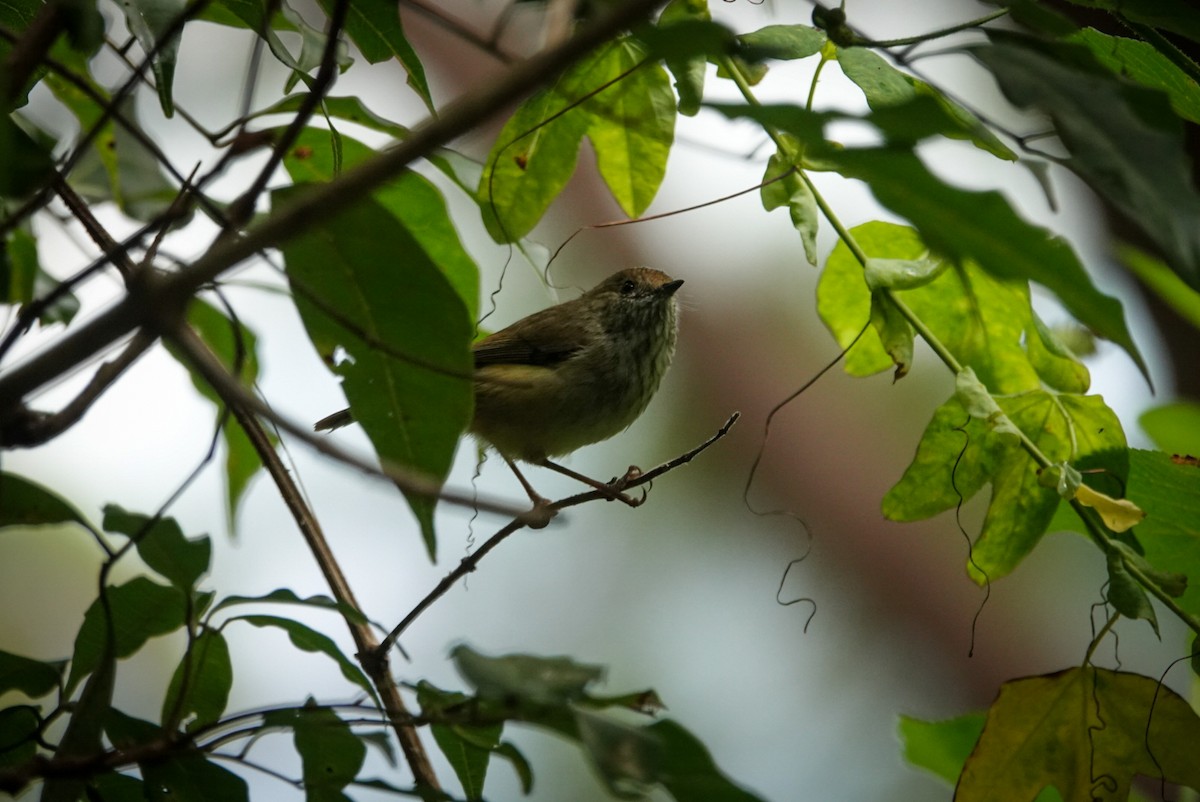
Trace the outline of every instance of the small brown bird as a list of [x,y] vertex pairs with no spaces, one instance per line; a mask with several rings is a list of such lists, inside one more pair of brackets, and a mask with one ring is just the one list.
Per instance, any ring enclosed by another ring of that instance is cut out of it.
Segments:
[[[532,314],[475,343],[475,412],[469,431],[496,449],[510,465],[535,503],[543,502],[512,462],[517,460],[548,467],[598,488],[606,485],[549,461],[586,445],[605,440],[626,429],[640,416],[657,390],[671,360],[677,337],[677,302],[674,296],[683,282],[652,268],[638,267],[618,271],[579,297]],[[352,421],[348,409],[317,422],[317,430],[336,428]]]

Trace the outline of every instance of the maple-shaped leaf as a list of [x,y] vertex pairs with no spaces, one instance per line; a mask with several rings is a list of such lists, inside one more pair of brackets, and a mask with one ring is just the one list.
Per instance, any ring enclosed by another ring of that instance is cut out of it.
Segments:
[[[1128,451],[1120,422],[1101,397],[1054,393],[1041,389],[1010,396],[996,396],[992,404],[995,415],[988,418],[961,390],[936,410],[919,443],[915,457],[899,482],[886,494],[882,506],[885,517],[898,521],[920,520],[950,509],[969,499],[986,484],[992,484],[992,494],[981,532],[967,565],[971,577],[982,584],[1010,573],[1044,535],[1062,498],[1055,488],[1043,485],[1037,465],[1010,432],[1012,425],[1021,430],[1054,463],[1065,462],[1080,468],[1099,469],[1085,480],[1104,484],[1105,489],[1120,488],[1128,471]],[[992,399],[984,390],[977,397]]]
[[965,765],[955,793],[955,802],[1011,802],[1034,799],[1042,789],[1052,785],[1066,802],[1105,801],[1127,800],[1135,774],[1200,789],[1200,766],[1195,747],[1200,741],[1200,717],[1182,697],[1153,679],[1135,674],[1083,666],[1044,676],[1024,678],[1005,683],[987,715],[983,733]]

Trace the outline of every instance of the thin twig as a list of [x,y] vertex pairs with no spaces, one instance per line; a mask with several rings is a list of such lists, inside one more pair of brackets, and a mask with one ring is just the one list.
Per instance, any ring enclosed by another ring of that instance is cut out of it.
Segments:
[[168,335],[188,362],[227,403],[266,419],[319,452],[368,475],[392,482],[405,492],[439,500],[461,506],[480,509],[502,515],[515,516],[524,523],[538,518],[505,502],[477,499],[474,494],[444,488],[440,483],[422,474],[385,462],[378,466],[334,446],[328,438],[316,435],[307,428],[285,418],[248,390],[232,376],[195,333],[187,325],[178,325]]
[[[486,554],[515,532],[530,524],[526,520],[514,519],[489,538],[476,550],[462,559],[459,564],[436,585],[401,621],[380,644],[377,655],[379,659],[386,659],[386,653],[409,626],[427,609],[447,592],[459,579],[476,570],[478,564]],[[613,490],[618,492],[643,485],[672,470],[686,464],[725,436],[741,416],[735,411],[715,434],[697,446],[669,461],[647,472],[629,473],[610,484],[607,490],[594,490],[571,496],[547,505],[546,509],[552,513],[598,499],[611,500]]]
[[6,420],[0,440],[0,446],[9,448],[38,446],[56,437],[79,421],[96,400],[155,342],[155,338],[144,333],[138,333],[117,358],[100,366],[82,391],[56,413],[43,413],[25,409],[13,417]]

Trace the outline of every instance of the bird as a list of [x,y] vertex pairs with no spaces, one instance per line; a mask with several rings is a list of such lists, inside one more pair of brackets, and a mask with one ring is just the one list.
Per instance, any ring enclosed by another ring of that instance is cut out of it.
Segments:
[[[535,312],[474,343],[474,415],[467,431],[497,451],[514,472],[535,506],[547,504],[517,468],[518,461],[552,469],[600,490],[612,490],[611,486],[564,467],[551,459],[607,439],[626,429],[644,412],[672,361],[677,339],[679,306],[675,295],[684,282],[652,267],[633,267],[617,271],[580,296]],[[348,408],[323,419],[314,426],[319,431],[346,425],[353,420]],[[625,495],[614,491],[610,496],[637,505]]]

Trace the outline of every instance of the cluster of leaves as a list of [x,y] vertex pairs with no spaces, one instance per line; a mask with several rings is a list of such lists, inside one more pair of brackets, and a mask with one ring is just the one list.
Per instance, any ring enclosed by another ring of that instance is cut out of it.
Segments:
[[[87,610],[69,660],[46,662],[0,650],[0,694],[16,693],[28,699],[0,710],[0,790],[13,793],[38,776],[37,754],[56,736],[55,758],[71,767],[45,781],[42,799],[74,800],[84,793],[94,799],[249,799],[247,782],[221,764],[254,765],[253,747],[264,734],[290,731],[303,767],[298,783],[310,799],[339,798],[348,786],[413,793],[381,779],[362,777],[368,745],[375,746],[393,768],[397,759],[383,729],[375,686],[329,636],[288,616],[241,611],[248,607],[295,606],[360,618],[360,614],[324,596],[301,598],[286,588],[258,596],[218,596],[196,586],[210,568],[211,542],[207,536],[186,537],[174,519],[131,513],[112,504],[98,527],[52,491],[15,474],[0,473],[0,530],[12,527],[80,528],[90,533],[109,555],[108,567],[133,550],[154,574],[107,586]],[[577,742],[615,793],[630,796],[659,784],[679,800],[756,801],[719,771],[701,743],[679,724],[665,719],[634,725],[602,711],[619,708],[650,716],[663,708],[653,690],[602,698],[588,692],[604,670],[567,659],[516,655],[492,658],[460,645],[450,656],[474,694],[443,690],[423,681],[415,687],[421,718],[455,771],[468,798],[481,798],[490,758],[498,755],[511,763],[528,793],[535,779],[530,764],[513,743],[501,740],[506,722],[529,724]],[[232,714],[226,712],[233,679],[233,664],[225,630],[240,625],[281,630],[296,649],[328,657],[365,702],[329,706],[308,699],[303,705]],[[187,645],[163,697],[159,722],[140,720],[113,705],[119,661],[137,654],[151,639],[183,634]]]
[[[910,467],[882,503],[888,518],[914,521],[954,508],[989,485],[992,499],[967,571],[980,583],[1003,578],[1054,528],[1078,528],[1101,549],[1110,571],[1106,599],[1119,614],[1158,625],[1151,595],[1200,633],[1200,591],[1186,582],[1200,574],[1200,485],[1193,461],[1128,448],[1120,421],[1090,387],[1089,371],[1031,305],[1031,286],[1047,289],[1089,331],[1120,346],[1146,372],[1118,301],[1098,290],[1069,243],[1021,216],[1001,193],[958,189],[928,168],[918,148],[933,139],[953,139],[1044,174],[1047,160],[1073,171],[1133,225],[1157,256],[1128,248],[1127,262],[1183,306],[1200,310],[1200,203],[1183,147],[1182,122],[1200,122],[1200,70],[1170,40],[1198,41],[1200,14],[1184,8],[1163,16],[1147,1],[1116,4],[1133,38],[1080,27],[1028,0],[1010,4],[1022,32],[986,28],[987,40],[966,48],[1015,106],[1039,113],[1063,152],[1030,159],[1030,139],[1007,136],[853,30],[843,12],[820,9],[813,21],[738,34],[712,21],[705,0],[671,0],[658,18],[585,53],[516,108],[483,164],[442,148],[420,154],[474,205],[493,239],[521,247],[574,172],[585,135],[615,201],[632,218],[646,211],[664,177],[678,114],[712,113],[757,122],[774,143],[761,190],[764,209],[787,208],[807,261],[818,264],[816,233],[825,218],[840,238],[819,280],[817,307],[856,375],[909,373],[919,336],[954,373],[957,389],[933,414]],[[87,613],[69,662],[47,663],[0,651],[0,693],[16,691],[30,700],[0,711],[0,789],[18,789],[37,776],[47,751],[62,770],[47,775],[43,798],[231,798],[246,797],[246,784],[219,761],[242,761],[261,732],[291,730],[310,798],[340,798],[351,784],[408,792],[382,780],[360,778],[368,746],[388,744],[375,705],[323,706],[314,702],[251,714],[226,714],[233,665],[222,629],[237,622],[283,630],[297,648],[329,656],[364,700],[379,704],[378,687],[328,636],[287,617],[235,612],[244,604],[291,604],[332,611],[356,627],[367,621],[347,603],[280,590],[262,597],[223,596],[197,588],[209,565],[209,539],[185,537],[173,519],[108,508],[99,528],[46,488],[7,473],[0,488],[0,526],[74,525],[89,531],[105,554],[98,597]],[[382,463],[443,481],[472,412],[470,344],[477,315],[478,275],[438,185],[408,170],[382,188],[294,232],[280,244],[287,281],[313,346],[336,376]],[[0,354],[33,325],[69,324],[78,305],[70,290],[109,261],[60,283],[41,267],[31,217],[54,192],[92,204],[111,203],[144,228],[126,243],[101,246],[120,270],[133,248],[156,260],[143,238],[185,223],[194,210],[233,227],[203,188],[221,169],[195,179],[182,176],[140,126],[132,98],[138,74],[114,91],[95,78],[91,60],[105,44],[103,16],[89,2],[30,2],[0,5],[0,61],[19,68],[42,41],[40,59],[0,81],[8,112],[0,120],[0,197],[4,209],[0,300],[19,309]],[[1054,786],[1065,798],[1126,797],[1133,772],[1200,787],[1192,761],[1200,722],[1186,703],[1146,679],[1085,667],[1008,684],[986,717],[904,729],[913,763],[933,767],[919,749],[942,749],[937,771],[957,779],[962,798],[1011,798]],[[679,800],[753,800],[718,771],[702,745],[672,721],[630,724],[605,709],[654,710],[652,693],[601,699],[588,691],[600,672],[562,658],[487,658],[461,647],[453,658],[473,694],[414,686],[422,714],[403,724],[427,724],[469,798],[481,798],[490,757],[506,758],[528,788],[532,769],[502,733],[506,722],[528,723],[578,742],[613,793],[632,796],[658,784]],[[253,31],[304,90],[203,136],[233,159],[257,143],[270,144],[292,183],[270,194],[276,216],[303,205],[350,173],[379,164],[376,151],[338,130],[347,122],[404,142],[411,131],[372,112],[359,98],[328,96],[328,81],[352,62],[348,48],[282,4],[145,2],[122,3],[127,27],[145,54],[163,116],[182,114],[172,88],[181,31],[197,20]],[[321,1],[330,25],[368,62],[396,61],[427,108],[434,107],[422,64],[387,0]],[[775,60],[835,64],[864,94],[866,114],[814,110],[812,93],[804,103],[763,106],[753,95]],[[112,707],[118,660],[173,632],[187,641],[156,724],[136,719]],[[256,378],[255,337],[219,295],[189,304],[186,323],[245,387]],[[167,343],[203,393],[221,408],[231,522],[260,454],[187,352]],[[882,205],[908,222],[842,226],[809,176],[829,172],[865,183]],[[43,130],[18,111],[39,83],[79,121],[79,136]],[[878,133],[878,145],[846,148],[826,135],[830,124],[848,120]],[[435,556],[434,499],[405,487],[430,556]],[[745,103],[704,106],[709,67],[743,93]],[[108,585],[111,565],[134,550],[156,576]],[[1052,744],[1017,777],[1001,759],[1017,743]],[[249,133],[247,122],[287,114],[300,126]]]

